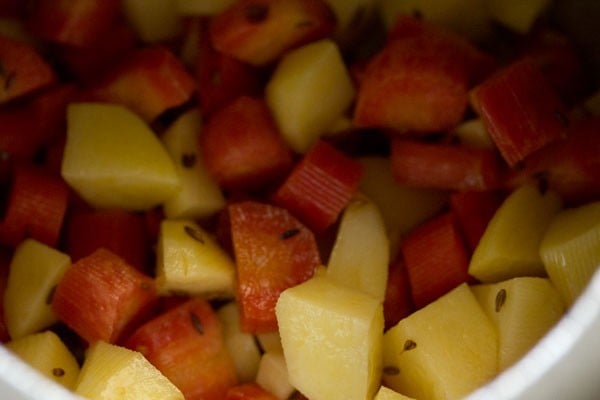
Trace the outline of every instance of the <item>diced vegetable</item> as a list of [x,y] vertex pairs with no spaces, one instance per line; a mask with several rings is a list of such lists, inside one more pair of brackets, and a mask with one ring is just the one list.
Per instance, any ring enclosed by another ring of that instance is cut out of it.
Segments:
[[6,246],[15,247],[24,239],[32,238],[50,246],[55,246],[58,241],[67,209],[68,193],[68,187],[61,178],[45,171],[37,166],[25,164],[16,166],[13,171],[12,180],[9,191],[8,202],[3,217],[0,221],[0,243]]
[[352,197],[357,191],[362,173],[362,165],[323,140],[318,140],[295,166],[285,180],[275,192],[272,197],[274,203],[287,209],[317,233],[322,233],[335,222]]
[[381,361],[383,322],[383,315],[381,303],[370,296],[337,284],[324,276],[318,276],[283,292],[277,303],[277,319],[291,384],[312,400],[363,399],[372,397],[378,388],[381,371]]
[[[539,70],[530,59],[526,58],[502,68],[471,91],[471,102],[474,108],[481,118],[496,146],[508,164],[512,166],[523,160],[530,154],[565,135],[568,122],[566,115],[566,107],[560,98]],[[519,101],[513,101],[517,97]]]
[[209,172],[218,184],[226,190],[236,190],[255,191],[269,185],[273,186],[281,181],[291,168],[292,164],[291,152],[281,136],[269,109],[264,100],[246,96],[241,96],[224,106],[209,119],[200,137],[200,150]]
[[[256,96],[262,91],[260,79],[259,69],[222,52],[215,50],[208,31],[208,21],[202,19],[197,22],[199,23],[198,32],[192,37],[197,39],[198,43],[193,47],[196,52],[194,62],[198,88],[197,93],[200,110],[204,116],[209,116],[226,104],[238,97],[243,95]],[[207,4],[206,0],[198,0],[203,4]]]
[[137,269],[141,271],[147,271],[149,266],[150,252],[150,239],[143,216],[137,213],[127,211],[120,209],[112,209],[108,210],[87,210],[75,211],[70,214],[66,226],[66,245],[69,254],[74,262],[89,255],[99,248],[103,247],[115,253]]
[[157,247],[157,258],[156,281],[157,290],[162,294],[174,293],[193,296],[216,297],[228,297],[233,296],[235,283],[235,266],[232,259],[219,245],[212,236],[192,220],[180,219],[164,219],[161,224],[159,241]]
[[550,2],[546,0],[485,0],[486,5],[492,18],[518,33],[525,34],[530,30],[536,21],[545,10]]
[[36,2],[27,21],[28,27],[38,37],[44,40],[72,46],[84,46],[103,36],[111,27],[114,21],[119,17],[120,9],[120,0],[88,0],[84,1],[46,0]]
[[502,202],[502,198],[499,192],[493,191],[464,191],[451,194],[449,201],[451,209],[455,216],[462,232],[469,250],[471,253],[476,248],[489,222]]
[[6,343],[6,347],[17,355],[24,361],[48,378],[69,389],[74,389],[76,381],[79,375],[80,369],[78,362],[70,351],[57,334],[49,330],[41,332],[29,334]]
[[265,89],[265,97],[283,136],[293,150],[304,153],[313,145],[315,141],[329,130],[340,116],[348,109],[355,97],[355,89],[338,47],[334,41],[323,39],[306,45],[286,54],[278,64]]
[[230,388],[237,384],[235,367],[224,344],[219,320],[208,302],[200,298],[192,298],[172,308],[143,324],[125,342],[126,347],[141,352],[145,358],[181,390],[187,400],[221,400]]
[[4,316],[9,334],[12,339],[17,339],[49,327],[59,320],[51,308],[54,292],[56,287],[71,264],[70,256],[33,239],[26,239],[18,245],[12,257],[6,289],[4,295]]
[[384,335],[383,366],[383,383],[400,393],[420,399],[457,399],[465,396],[495,376],[497,372],[498,348],[496,329],[483,310],[468,286],[463,284],[401,321]]
[[198,147],[198,138],[202,130],[201,114],[196,110],[191,110],[180,116],[176,121],[172,123],[162,136],[162,141],[173,160],[179,175],[181,182],[180,190],[163,203],[163,209],[167,218],[205,218],[210,216],[225,207],[225,200],[221,189],[210,175],[203,159],[202,153]]
[[0,36],[0,104],[2,104],[25,95],[49,85],[56,80],[55,72],[38,51],[32,46],[21,41],[2,36]]
[[240,312],[238,304],[232,301],[219,308],[217,312],[222,328],[224,344],[230,354],[236,369],[238,381],[242,383],[254,382],[257,374],[261,357],[260,349],[254,335],[246,332],[242,332],[240,322]]
[[154,281],[128,264],[121,258],[108,250],[101,248],[72,264],[58,284],[52,298],[52,308],[57,317],[89,343],[100,340],[110,343],[116,343],[131,331],[137,323],[147,317],[156,299]]
[[546,273],[539,253],[539,247],[545,231],[552,218],[561,207],[562,203],[560,197],[552,191],[542,192],[535,185],[525,185],[514,191],[504,200],[490,221],[473,254],[469,264],[468,273],[483,282],[496,282],[519,276],[542,276]]
[[75,386],[75,393],[91,400],[106,400],[118,398],[125,400],[147,399],[174,400],[183,400],[184,396],[175,386],[139,353],[122,347],[101,341],[97,341],[90,346],[86,353],[86,358]]
[[181,61],[165,46],[157,45],[135,50],[101,77],[96,83],[88,89],[83,98],[91,102],[105,102],[121,104],[135,112],[149,123],[166,111],[181,105],[190,99],[196,88],[194,80]]
[[501,176],[501,165],[494,149],[477,149],[441,143],[427,143],[419,141],[394,138],[391,143],[391,163],[392,173],[397,183],[409,186],[427,188],[462,191],[469,190],[489,190],[498,187]]
[[409,397],[399,393],[385,386],[381,386],[376,394],[374,398],[374,400],[410,400],[413,399]]
[[265,352],[261,358],[256,378],[256,383],[279,399],[284,400],[289,398],[294,393],[295,389],[290,383],[286,363],[286,359],[281,351],[273,351],[269,352]]
[[228,208],[234,252],[237,269],[237,298],[239,302],[241,314],[241,326],[243,331],[256,333],[271,332],[277,330],[277,322],[275,314],[275,306],[278,298],[283,291],[310,278],[321,261],[315,238],[312,232],[296,219],[285,209],[264,203],[245,201],[231,204]]
[[547,278],[531,277],[520,277],[497,283],[476,285],[472,287],[473,292],[487,315],[494,323],[498,332],[498,359],[499,371],[503,371],[514,364],[532,348],[558,321],[563,316],[564,306],[558,292]]
[[452,212],[447,212],[431,219],[408,233],[401,244],[401,251],[404,261],[412,295],[412,300],[416,308],[422,308],[459,285],[470,280],[468,272],[469,262],[468,251],[455,216]]
[[558,290],[567,306],[571,305],[587,285],[600,264],[600,202],[594,202],[575,208],[562,210],[552,218],[540,244],[540,255],[548,275]]
[[67,138],[61,172],[65,180],[88,202],[97,208],[123,208],[129,210],[142,210],[150,208],[166,200],[178,191],[180,180],[172,160],[160,141],[147,125],[136,115],[122,106],[109,104],[91,103],[76,103],[69,106]]
[[325,37],[332,32],[334,25],[333,17],[326,3],[321,0],[266,0],[260,1],[252,0],[248,1],[235,2],[211,21],[210,31],[211,39],[215,47],[219,51],[251,64],[261,66],[271,63],[278,59],[285,51],[310,41]]
[[369,156],[358,159],[363,166],[364,172],[359,186],[360,190],[376,204],[381,212],[387,228],[392,249],[391,253],[395,254],[395,249],[400,241],[400,237],[437,213],[445,206],[448,200],[448,195],[447,191],[430,188],[420,188],[399,184],[394,180],[390,158],[379,156]]
[[122,7],[124,15],[130,23],[135,29],[139,37],[145,42],[161,42],[176,37],[182,28],[181,22],[173,0],[162,1],[132,0],[122,0]]
[[327,265],[327,276],[337,282],[370,295],[382,302],[385,296],[386,284],[388,280],[388,268],[390,261],[389,243],[384,222],[376,205],[367,198],[359,197],[351,201],[346,208],[342,216],[334,245],[331,251]]

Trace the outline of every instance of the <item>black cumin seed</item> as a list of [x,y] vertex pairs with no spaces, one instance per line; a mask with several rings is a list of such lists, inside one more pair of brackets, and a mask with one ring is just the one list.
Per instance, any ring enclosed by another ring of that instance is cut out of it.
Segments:
[[196,161],[196,154],[194,153],[183,153],[181,157],[181,164],[182,164],[184,168],[191,168],[195,165]]
[[192,325],[197,332],[202,335],[204,334],[204,328],[202,323],[200,319],[195,313],[191,312],[190,313],[190,318]]
[[244,12],[246,19],[249,23],[257,24],[262,22],[266,20],[269,14],[269,8],[267,5],[259,4],[252,4],[245,7]]
[[204,240],[200,232],[196,229],[190,226],[186,225],[185,227],[184,225],[184,229],[187,235],[188,235],[193,239],[203,244],[204,244]]
[[499,312],[504,304],[506,300],[507,293],[505,289],[500,289],[497,294],[495,300],[495,312]]
[[383,369],[383,373],[387,375],[398,375],[400,372],[399,368],[395,366],[385,366]]
[[290,238],[300,233],[300,229],[296,228],[293,228],[283,232],[279,235],[280,239],[285,240]]
[[404,350],[406,351],[411,350],[417,347],[417,345],[415,341],[408,339],[410,340],[406,340],[404,344]]

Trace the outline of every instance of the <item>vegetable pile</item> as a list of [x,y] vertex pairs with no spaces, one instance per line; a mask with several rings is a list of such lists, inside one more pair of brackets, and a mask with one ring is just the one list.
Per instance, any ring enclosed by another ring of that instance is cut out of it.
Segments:
[[427,1],[357,0],[0,0],[0,185],[3,190],[0,218],[0,341],[38,371],[81,396],[91,399],[269,400],[274,399],[455,399],[464,397],[518,361],[565,314],[600,265],[600,96],[580,48],[555,25],[546,3],[492,0]]

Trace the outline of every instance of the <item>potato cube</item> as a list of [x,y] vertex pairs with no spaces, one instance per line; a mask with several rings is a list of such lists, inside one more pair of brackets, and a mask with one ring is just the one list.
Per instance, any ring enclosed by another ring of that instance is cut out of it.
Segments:
[[461,284],[460,286],[404,319],[385,333],[383,353],[384,363],[383,382],[392,389],[404,394],[423,400],[460,399],[487,382],[497,374],[497,363],[498,339],[496,329],[481,307],[467,284]]
[[381,302],[365,294],[338,284],[323,275],[318,275],[301,284],[288,289],[282,293],[277,303],[276,312],[290,383],[311,400],[362,400],[373,397],[379,386],[381,373],[381,352],[383,329],[383,314]]
[[75,386],[75,393],[91,400],[137,400],[141,399],[152,400],[184,400],[183,393],[176,387],[140,353],[126,348],[101,341],[97,341],[90,346],[86,353],[86,357]]
[[13,340],[40,331],[59,321],[51,307],[52,293],[66,271],[71,265],[71,259],[68,255],[33,239],[26,239],[16,248],[11,261],[6,290],[4,294],[4,316],[8,331]]
[[389,242],[384,221],[376,205],[365,197],[353,199],[343,213],[333,248],[331,252],[327,268],[327,274],[332,279],[351,288],[362,291],[381,301],[384,300],[387,284],[388,269],[390,260]]
[[151,208],[165,201],[179,189],[180,180],[170,156],[156,135],[142,119],[124,106],[100,103],[73,103],[68,107],[67,114],[68,129],[61,170],[62,176],[77,193],[92,206],[99,208],[121,208],[129,210],[143,210]]
[[48,378],[60,384],[69,389],[73,389],[79,373],[80,368],[74,356],[58,336],[57,334],[51,331],[46,331],[32,334],[7,342],[6,347],[21,358],[25,362]]
[[566,209],[558,213],[552,220],[542,240],[540,247],[540,254],[549,277],[560,293],[566,305],[571,305],[588,284],[591,278],[600,265],[600,202],[593,202],[576,208]]
[[531,277],[521,277],[494,284],[481,284],[472,286],[473,292],[488,316],[494,323],[498,331],[499,349],[498,358],[500,372],[511,366],[530,350],[548,330],[552,328],[564,314],[564,306],[558,292],[547,278]]
[[167,219],[161,222],[159,241],[157,251],[157,267],[156,276],[157,290],[162,294],[174,293],[226,298],[234,295],[235,269],[233,261],[225,251],[212,236],[192,220],[180,219],[171,220]]
[[323,134],[332,126],[351,104],[355,95],[354,86],[337,45],[329,39],[323,39],[303,46],[288,53],[279,63],[266,87],[266,101],[284,138],[293,150],[303,153]]
[[561,207],[562,203],[560,198],[555,192],[547,191],[543,193],[533,184],[525,184],[514,191],[507,197],[493,216],[473,253],[469,267],[469,273],[476,278],[485,283],[493,283],[520,276],[544,276],[546,272],[538,250],[544,234],[551,220]]

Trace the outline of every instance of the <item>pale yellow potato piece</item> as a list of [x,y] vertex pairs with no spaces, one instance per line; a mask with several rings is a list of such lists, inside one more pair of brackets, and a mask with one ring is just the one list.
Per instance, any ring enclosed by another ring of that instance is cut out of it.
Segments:
[[479,118],[475,118],[463,122],[454,129],[452,130],[451,134],[458,139],[461,144],[473,148],[494,148],[495,145],[481,119]]
[[383,312],[381,303],[370,296],[338,284],[323,275],[318,275],[301,284],[283,291],[277,303],[276,312],[290,383],[311,400],[361,400],[372,398],[379,386],[381,373],[383,322]]
[[94,343],[87,349],[85,359],[75,386],[75,393],[91,400],[137,400],[141,399],[152,400],[184,400],[184,396],[178,388],[174,385],[140,353],[120,346],[99,341]]
[[422,400],[460,399],[484,384],[497,374],[497,361],[498,341],[496,329],[484,312],[467,284],[462,284],[437,300],[407,317],[386,332],[384,336],[384,366],[383,381],[385,385],[401,393]]
[[123,0],[122,6],[124,15],[128,21],[135,30],[142,41],[150,43],[163,41],[175,37],[181,32],[182,26],[180,17],[175,6],[175,0]]
[[180,186],[180,179],[172,159],[156,135],[140,117],[123,106],[103,103],[73,103],[68,108],[67,114],[68,130],[61,170],[62,176],[75,191],[92,206],[99,208],[121,208],[129,210],[145,210],[158,205],[176,193]]
[[261,358],[258,371],[256,378],[256,383],[279,399],[284,400],[288,399],[294,393],[295,389],[289,382],[289,376],[285,359],[282,351],[270,351],[264,353]]
[[374,203],[364,196],[358,196],[350,202],[343,213],[333,248],[331,252],[327,267],[327,276],[339,283],[373,296],[377,300],[383,301],[385,296],[390,258],[389,242],[384,221],[378,208]]
[[240,324],[240,313],[238,304],[234,301],[232,301],[217,309],[217,316],[220,320],[224,343],[234,363],[239,381],[243,383],[255,381],[261,358],[260,350],[253,335],[249,333],[241,331]]
[[385,386],[381,386],[374,398],[374,400],[414,400],[413,398],[406,396],[391,389]]
[[355,89],[338,47],[333,40],[325,39],[302,46],[286,54],[277,66],[266,87],[265,98],[283,137],[293,150],[303,153],[341,117],[351,104],[355,96]]
[[550,4],[551,0],[485,0],[486,5],[492,18],[501,24],[518,33],[524,34],[530,31],[530,30],[538,18]]
[[192,220],[180,219],[171,220],[166,219],[161,222],[159,239],[157,249],[157,260],[156,281],[157,289],[160,294],[178,293],[195,296],[227,298],[233,297],[235,280],[235,267],[232,259],[211,235]]
[[51,331],[45,331],[24,336],[6,343],[6,347],[21,358],[25,362],[51,380],[71,390],[73,389],[79,373],[80,368],[74,356],[58,336],[58,335]]
[[511,366],[525,355],[560,319],[564,313],[565,308],[557,290],[547,278],[533,277],[520,277],[493,284],[481,284],[472,286],[472,290],[487,315],[494,323],[498,331],[499,347],[498,360],[500,372]]
[[472,256],[469,267],[469,273],[482,282],[489,283],[497,282],[520,276],[545,276],[546,272],[539,253],[539,247],[544,234],[552,218],[560,209],[562,205],[560,197],[552,191],[541,193],[535,185],[526,184],[513,191],[504,201],[491,219]]
[[26,239],[17,246],[11,260],[7,285],[4,295],[4,317],[9,334],[13,340],[43,330],[58,321],[56,316],[51,307],[52,293],[66,271],[71,265],[71,259],[69,255],[44,244],[33,239]]
[[439,211],[447,204],[448,196],[447,192],[434,189],[409,187],[395,182],[391,171],[390,158],[378,156],[367,156],[359,158],[364,170],[359,189],[377,205],[382,215],[387,228],[389,241],[391,246],[390,252],[392,256],[396,254],[400,238],[412,229],[431,217]]
[[219,186],[206,169],[198,144],[198,138],[202,128],[202,117],[198,110],[193,109],[181,115],[163,134],[162,140],[175,165],[181,181],[180,189],[163,203],[163,209],[167,218],[183,218],[202,219],[213,215],[224,207],[225,201],[223,194]]
[[562,298],[566,305],[570,306],[585,288],[600,265],[600,202],[594,202],[575,208],[562,210],[552,220],[542,240],[540,248],[540,254],[549,277],[560,293]]

